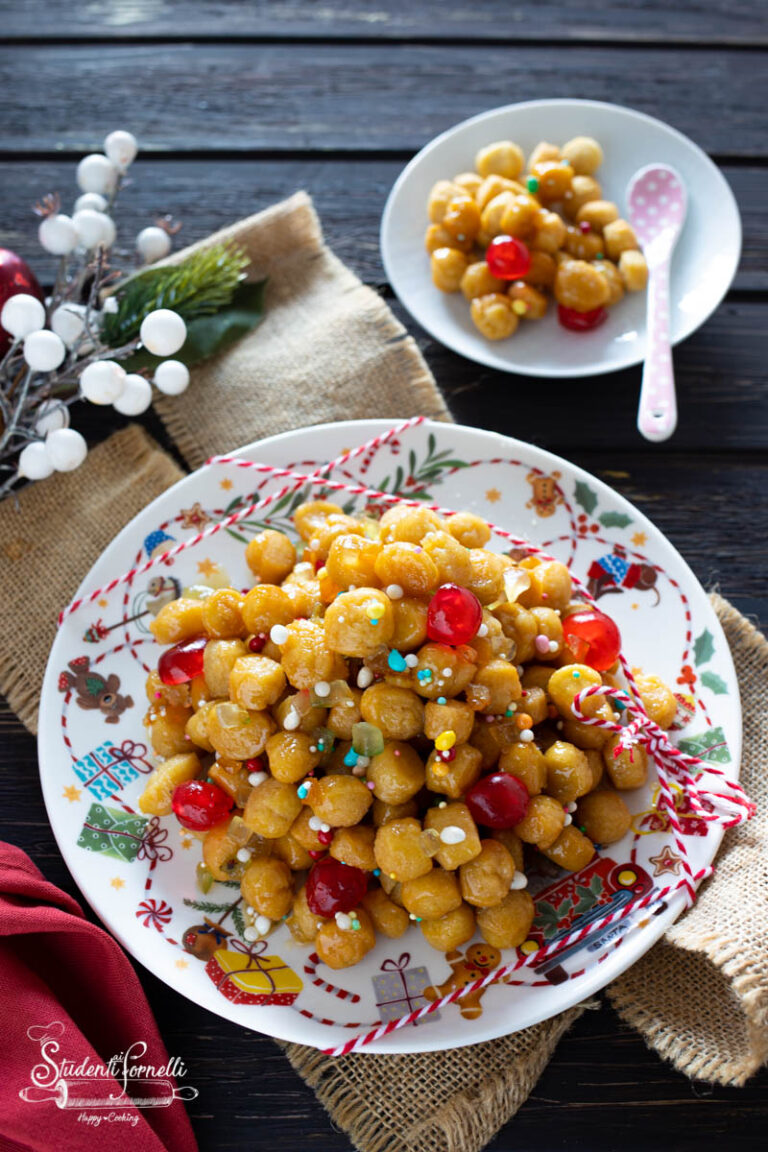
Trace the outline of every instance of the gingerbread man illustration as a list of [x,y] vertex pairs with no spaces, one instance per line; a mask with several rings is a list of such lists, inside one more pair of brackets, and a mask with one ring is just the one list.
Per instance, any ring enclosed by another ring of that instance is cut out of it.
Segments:
[[[501,964],[501,955],[498,949],[485,943],[478,943],[470,946],[463,955],[458,949],[446,953],[446,960],[451,966],[452,974],[442,985],[426,987],[423,994],[430,1003],[462,987],[466,987],[486,975]],[[482,1014],[481,1000],[486,989],[482,989],[457,1000],[461,1015],[464,1019],[475,1019]]]
[[560,478],[560,473],[555,471],[549,475],[542,475],[532,470],[526,478],[532,489],[532,497],[526,504],[526,508],[534,508],[539,517],[548,517],[554,514],[557,507],[565,502],[557,486],[557,482]]

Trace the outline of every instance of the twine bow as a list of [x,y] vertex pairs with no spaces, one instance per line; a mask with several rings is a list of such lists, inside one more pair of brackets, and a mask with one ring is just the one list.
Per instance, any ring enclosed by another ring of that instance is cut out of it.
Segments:
[[382,971],[403,973],[407,968],[411,958],[409,953],[403,952],[397,960],[390,958],[384,960],[381,965]]
[[173,854],[172,848],[164,843],[168,838],[168,829],[161,827],[158,816],[153,816],[150,820],[144,833],[136,856],[137,860],[148,860],[153,866],[158,862],[166,862],[172,858]]

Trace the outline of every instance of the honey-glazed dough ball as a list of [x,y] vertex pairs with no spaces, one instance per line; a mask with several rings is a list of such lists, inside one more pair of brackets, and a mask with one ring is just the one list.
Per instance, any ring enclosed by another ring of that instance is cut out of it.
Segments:
[[227,820],[212,827],[203,837],[202,855],[204,865],[216,881],[223,882],[232,881],[242,875],[243,867],[236,858],[236,853],[242,845],[229,834],[229,821]]
[[386,822],[376,830],[374,849],[377,865],[386,877],[402,883],[426,874],[432,870],[433,865],[431,857],[425,849],[420,820],[413,818],[405,818]]
[[187,724],[192,716],[192,709],[161,704],[157,710],[150,709],[143,722],[148,732],[150,743],[155,754],[164,759],[190,751],[190,742],[186,729]]
[[490,239],[503,233],[503,219],[513,204],[516,194],[509,190],[504,190],[489,200],[482,212],[481,219],[481,231],[477,238],[478,244],[487,246]]
[[481,844],[476,824],[467,806],[460,801],[446,803],[444,807],[437,806],[427,809],[424,820],[424,828],[433,830],[439,834],[448,827],[457,828],[464,832],[464,839],[454,843],[445,843],[441,841],[440,846],[434,857],[435,861],[445,870],[452,871],[478,856],[481,850]]
[[529,242],[532,250],[539,250],[554,255],[562,246],[566,236],[566,227],[559,215],[553,211],[540,210],[537,216],[533,234]]
[[381,645],[389,644],[394,630],[394,619],[392,603],[381,590],[368,588],[360,588],[340,594],[327,609],[324,620],[326,640],[329,647],[341,655],[363,657],[373,654]]
[[476,194],[483,182],[483,178],[476,172],[463,172],[454,177],[453,183],[464,189],[470,195],[475,198]]
[[[586,665],[577,663],[564,666],[555,670],[548,681],[547,692],[563,718],[577,719],[573,711],[573,701],[578,694],[588,688],[597,686],[603,683],[600,673]],[[579,710],[586,716],[594,716],[606,702],[605,696],[598,694],[582,699]]]
[[203,661],[203,674],[207,690],[211,697],[225,698],[229,693],[229,679],[231,671],[238,659],[248,655],[248,649],[241,639],[230,639],[228,640],[210,640],[205,646]]
[[616,219],[604,227],[603,234],[606,255],[615,262],[619,260],[623,252],[638,249],[638,244],[636,235],[630,224],[625,219]]
[[677,701],[671,689],[657,676],[645,674],[637,674],[635,680],[642,702],[650,718],[664,730],[668,730],[674,721],[677,710]]
[[464,253],[470,253],[474,246],[474,241],[468,238],[463,241],[459,241],[447,231],[442,224],[431,224],[426,228],[424,243],[425,249],[430,255],[439,248],[455,248]]
[[506,603],[494,609],[494,613],[500,621],[505,635],[514,641],[515,647],[515,659],[523,664],[532,659],[536,651],[535,644],[535,639],[538,633],[537,621],[530,611],[518,603]]
[[402,741],[391,741],[386,744],[382,752],[372,758],[366,770],[367,781],[374,784],[373,793],[376,798],[390,804],[397,805],[406,803],[420,791],[425,782],[425,768],[420,756],[411,745]]
[[550,642],[550,651],[541,653],[537,648],[537,657],[543,662],[558,659],[564,648],[562,623],[561,618],[557,611],[548,607],[538,606],[529,609],[536,623],[537,635],[545,637]]
[[278,701],[285,689],[286,683],[285,672],[280,664],[262,655],[249,654],[238,658],[232,667],[229,678],[229,694],[231,699],[248,709],[258,711],[268,708]]
[[538,845],[540,851],[549,859],[567,871],[576,872],[586,866],[593,858],[595,851],[592,841],[582,833],[572,824],[564,828],[554,843],[547,846]]
[[362,692],[355,688],[350,689],[351,696],[328,710],[325,726],[329,728],[340,740],[351,741],[353,736],[353,727],[363,719],[360,707]]
[[601,751],[592,749],[587,749],[586,751],[592,775],[592,791],[600,785],[605,772],[605,766]]
[[467,195],[464,189],[450,180],[440,180],[433,187],[430,192],[427,204],[427,210],[430,221],[434,224],[441,224],[450,202],[457,196]]
[[487,263],[483,260],[469,264],[464,273],[460,283],[460,289],[467,300],[471,300],[477,297],[497,293],[503,293],[505,288],[505,282],[493,276],[488,267]]
[[289,833],[284,836],[268,842],[271,849],[271,854],[285,863],[292,872],[303,872],[310,869],[313,863],[313,859],[306,848]]
[[563,210],[566,217],[573,220],[582,206],[588,203],[602,199],[602,189],[598,181],[591,176],[577,175],[573,177],[569,190],[563,196]]
[[577,224],[586,223],[599,232],[603,232],[606,227],[619,218],[618,206],[613,202],[606,200],[593,200],[582,205],[576,213]]
[[234,588],[222,588],[216,590],[202,601],[203,607],[202,616],[203,628],[207,636],[215,638],[243,637],[246,633],[242,615],[244,596]]
[[434,562],[422,546],[403,541],[397,541],[382,546],[375,562],[375,571],[380,583],[386,587],[395,584],[400,586],[407,596],[426,596],[437,587],[439,580],[438,570]]
[[365,910],[361,908],[356,911],[360,929],[341,929],[334,920],[327,920],[318,931],[315,941],[315,948],[322,962],[334,969],[340,969],[352,966],[360,962],[375,946],[376,941],[373,923]]
[[426,786],[429,791],[439,793],[458,800],[480,777],[482,766],[482,753],[470,743],[454,746],[455,758],[448,762],[438,759],[437,752],[433,751],[428,759],[426,767]]
[[423,936],[434,949],[445,952],[450,952],[471,940],[475,932],[475,915],[473,909],[463,902],[459,907],[439,918],[422,920],[420,926]]
[[487,522],[475,514],[466,512],[459,512],[447,519],[447,529],[451,536],[467,549],[481,549],[490,541],[491,531]]
[[254,907],[259,914],[266,916],[273,921],[280,920],[290,911],[293,901],[293,881],[290,868],[285,862],[272,856],[264,856],[252,860],[245,869],[241,882],[241,892],[246,904]]
[[501,714],[505,713],[512,703],[522,700],[522,688],[516,666],[503,659],[492,659],[477,671],[472,684],[468,690],[468,694],[476,688],[487,689],[481,694],[484,702],[478,710],[486,713]]
[[150,622],[149,627],[156,641],[161,645],[176,644],[203,633],[203,609],[204,601],[190,598],[179,598],[163,606],[155,618]]
[[565,307],[582,312],[592,311],[605,305],[609,299],[610,293],[606,279],[589,263],[579,260],[571,260],[560,265],[555,278],[554,291],[557,301]]
[[565,814],[562,804],[552,797],[544,794],[531,797],[526,815],[514,828],[515,833],[523,842],[546,847],[555,842],[565,826]]
[[459,873],[461,895],[466,902],[480,908],[492,907],[502,901],[509,890],[515,871],[514,860],[505,846],[494,838],[481,841],[481,852],[471,861],[460,866]]
[[352,827],[360,823],[371,805],[373,799],[370,791],[360,779],[351,775],[329,775],[312,782],[307,799],[315,815],[335,828]]
[[275,724],[271,716],[266,711],[251,711],[234,702],[221,701],[209,710],[206,717],[206,730],[208,738],[216,752],[230,759],[244,760],[260,755],[264,750],[268,738],[275,730]]
[[523,320],[539,320],[545,316],[548,306],[547,297],[537,289],[521,280],[513,283],[508,290],[508,295],[512,302],[513,309]]
[[512,196],[504,202],[505,206],[500,219],[501,230],[506,235],[526,240],[532,233],[536,226],[540,208],[539,203],[531,196],[523,193]]
[[467,256],[456,248],[445,247],[436,249],[431,254],[430,262],[433,283],[441,292],[450,293],[459,291],[461,282],[469,263]]
[[547,694],[549,682],[553,674],[554,670],[552,666],[541,664],[529,664],[525,667],[522,679],[522,684],[524,689],[540,688]]
[[337,829],[334,835],[329,848],[330,855],[336,859],[348,865],[372,872],[376,867],[376,862],[374,854],[375,829],[366,825],[357,826]]
[[316,743],[310,735],[299,731],[279,731],[270,736],[266,743],[266,753],[270,771],[275,779],[289,783],[294,783],[302,779],[319,765],[322,754],[318,751]]
[[[279,644],[283,671],[292,686],[299,689],[311,688],[317,682],[328,682],[338,679],[346,679],[347,673],[346,663],[332,642],[327,628],[319,620],[294,620],[287,628],[287,638]],[[337,599],[336,604],[341,602],[343,596]]]
[[530,175],[538,181],[537,197],[544,204],[549,204],[562,200],[564,196],[571,186],[573,175],[571,166],[560,161],[542,161],[530,167]]
[[606,307],[612,307],[622,299],[625,293],[624,283],[618,268],[611,260],[602,259],[595,261],[593,265],[599,273],[605,277],[609,288],[609,297],[606,303]]
[[531,250],[529,271],[521,278],[527,283],[541,289],[551,289],[554,285],[557,269],[557,265],[553,257],[550,253],[539,250]]
[[500,141],[488,145],[478,151],[475,158],[475,167],[480,177],[486,177],[495,174],[514,180],[522,173],[525,163],[525,158],[521,148],[516,143],[509,141]]
[[465,701],[447,700],[445,704],[438,704],[432,700],[427,703],[424,710],[424,734],[429,739],[434,741],[441,733],[450,730],[454,732],[457,744],[462,744],[468,741],[472,732],[475,716],[474,710]]
[[377,827],[391,820],[396,820],[411,817],[416,817],[419,813],[419,805],[415,799],[397,805],[393,805],[374,798],[374,802],[371,810],[373,826]]
[[414,597],[404,597],[393,602],[394,630],[391,641],[391,646],[403,654],[419,647],[425,642],[427,635],[427,621],[428,601]]
[[247,564],[260,582],[278,584],[290,573],[296,562],[296,550],[294,544],[285,533],[272,529],[266,529],[255,536],[247,545],[245,556]]
[[506,848],[513,860],[515,866],[515,870],[522,872],[524,868],[524,852],[523,843],[512,829],[499,829],[491,831],[491,838],[498,841]]
[[574,818],[575,822],[594,843],[603,845],[620,841],[630,828],[632,818],[631,813],[622,797],[616,792],[607,789],[593,792],[581,798]]
[[579,228],[569,224],[566,230],[564,248],[567,253],[576,259],[588,261],[593,261],[597,255],[604,252],[604,245],[601,236],[595,231],[584,232]]
[[472,571],[469,550],[448,531],[430,531],[423,538],[422,547],[437,567],[439,584],[448,583],[464,584],[470,577]]
[[472,299],[470,306],[470,315],[475,325],[485,338],[491,340],[499,340],[512,336],[518,327],[519,319],[508,297],[499,293],[492,293]]
[[208,717],[211,710],[219,701],[214,700],[202,704],[188,719],[185,726],[185,732],[192,744],[210,753],[215,751],[209,739],[207,725]]
[[306,889],[303,885],[295,897],[291,913],[286,922],[288,928],[296,942],[300,944],[310,944],[314,942],[319,926],[327,921],[312,912],[307,905],[306,896]]
[[363,899],[362,904],[369,915],[377,932],[391,939],[396,939],[402,936],[408,929],[410,922],[409,916],[405,909],[391,900],[381,888],[377,887],[370,890]]
[[276,780],[270,777],[254,788],[249,797],[243,812],[243,820],[247,827],[266,839],[276,839],[287,834],[300,812],[302,805],[294,785]]
[[264,634],[268,635],[274,625],[286,625],[294,619],[294,610],[290,598],[282,588],[272,584],[262,584],[256,586],[246,595],[242,610],[243,620],[247,631],[256,635]]
[[545,751],[544,756],[547,766],[547,792],[564,805],[572,802],[589,791],[592,783],[592,775],[586,753],[567,741],[557,740]]
[[[609,730],[593,725],[571,719],[565,719],[563,723],[562,734],[564,738],[584,750],[601,750],[610,738],[612,734]],[[614,715],[611,705],[607,702],[594,713],[595,716],[606,720],[613,721]]]
[[646,260],[642,252],[629,249],[621,252],[618,262],[618,267],[624,286],[628,292],[634,292],[646,290],[648,277],[648,268]]
[[345,534],[335,538],[331,545],[325,565],[329,579],[341,589],[345,590],[352,586],[357,587],[378,587],[380,582],[375,573],[375,563],[381,549],[379,542],[359,535]]
[[440,517],[430,509],[397,504],[385,511],[379,522],[380,539],[383,544],[404,541],[415,544],[420,544],[424,536],[431,531],[443,531],[445,526]]
[[148,701],[155,708],[159,707],[161,702],[166,705],[189,707],[192,702],[190,697],[191,689],[191,683],[184,683],[177,685],[167,685],[162,682],[156,670],[150,670],[145,683],[145,689]]
[[563,610],[570,602],[572,591],[572,583],[569,569],[559,561],[550,561],[541,563],[529,571],[530,587],[519,595],[517,602],[527,608],[544,607],[554,610]]
[[583,136],[577,136],[567,142],[562,149],[562,158],[568,161],[574,173],[578,175],[591,176],[601,166],[603,159],[603,152],[601,146],[594,138]]
[[458,908],[463,901],[459,889],[459,884],[454,873],[435,867],[432,871],[420,877],[404,882],[402,886],[402,896],[404,907],[415,916],[424,919],[437,919]]
[[309,541],[314,534],[326,523],[329,517],[343,515],[343,510],[339,505],[329,501],[319,500],[303,502],[294,512],[293,519],[297,532],[304,541]]
[[483,605],[488,605],[500,599],[504,591],[504,574],[508,567],[506,558],[482,548],[470,548],[469,553],[471,571],[465,586],[474,593]]
[[421,696],[433,700],[443,696],[451,699],[464,691],[475,675],[476,668],[474,651],[470,647],[454,648],[441,644],[429,642],[418,651],[418,663],[414,669],[413,689]]
[[523,690],[524,694],[523,705],[525,712],[529,715],[534,726],[540,724],[550,716],[550,707],[548,698],[544,690],[536,687]]
[[530,171],[536,164],[547,162],[554,162],[562,159],[561,152],[558,146],[545,141],[541,141],[535,146],[530,155],[528,161],[528,167]]
[[[287,696],[272,708],[272,716],[280,728],[285,728],[288,723],[288,730],[297,730],[312,735],[318,727],[323,727],[327,721],[328,713],[325,708],[315,707],[310,707],[306,712],[299,710],[303,703],[298,693],[294,695]],[[298,715],[298,724],[295,723]]]
[[161,816],[170,814],[172,809],[171,803],[174,790],[180,784],[199,777],[202,772],[201,762],[193,751],[174,755],[163,761],[148,777],[139,801],[139,809],[146,814]]
[[508,892],[501,902],[493,907],[480,909],[477,914],[477,926],[485,941],[492,946],[501,949],[509,949],[519,947],[526,939],[530,931],[535,913],[535,907],[532,897],[525,889]]
[[[309,618],[318,612],[323,604],[320,592],[320,581],[304,582],[285,581],[281,587],[290,601],[292,612],[292,618],[305,617]],[[274,653],[271,649],[272,643],[270,640],[262,651],[264,655],[279,658],[279,649],[274,645]]]
[[418,695],[408,688],[392,685],[382,682],[373,685],[364,691],[360,706],[363,719],[381,729],[385,740],[410,740],[421,734],[423,727],[424,706]]
[[619,736],[615,735],[609,739],[603,749],[603,757],[608,776],[616,789],[629,790],[640,787],[646,783],[648,771],[648,760],[645,748],[639,744],[635,744],[628,748],[623,748],[616,756],[616,752],[619,742]]
[[547,780],[547,764],[544,755],[534,742],[512,744],[503,751],[499,759],[498,767],[499,771],[508,773],[518,778],[525,786],[530,796],[535,796],[540,794],[546,786]]
[[[518,194],[524,190],[515,180],[511,180],[497,174],[493,174],[485,178],[475,194],[476,203],[482,212],[492,200],[505,191]],[[480,234],[477,238],[479,245],[483,246]]]
[[460,242],[470,239],[474,240],[480,229],[481,219],[480,210],[474,199],[465,193],[457,195],[448,202],[441,225],[451,236]]

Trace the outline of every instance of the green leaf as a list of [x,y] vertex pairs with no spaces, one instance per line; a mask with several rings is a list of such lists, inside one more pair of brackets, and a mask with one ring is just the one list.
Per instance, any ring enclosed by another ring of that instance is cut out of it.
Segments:
[[596,493],[591,489],[587,483],[583,481],[576,482],[574,494],[575,498],[579,505],[584,508],[587,514],[591,515],[597,505],[598,501]]
[[241,908],[236,906],[232,908],[231,913],[234,926],[236,930],[241,937],[244,937],[245,921]]
[[711,728],[700,734],[681,739],[678,744],[681,751],[706,761],[718,763],[729,763],[731,759],[721,726]]
[[224,912],[229,906],[227,903],[216,903],[204,901],[200,901],[184,898],[184,905],[192,907],[201,912],[212,914]]
[[227,527],[225,530],[228,534],[239,542],[243,544],[248,544],[248,540],[247,538],[230,527]]
[[624,513],[609,511],[601,514],[598,518],[600,523],[607,528],[615,527],[620,528],[624,528],[632,523],[632,518]]
[[430,458],[433,457],[436,446],[436,439],[434,433],[430,432],[428,438],[428,455]]
[[577,917],[587,912],[593,907],[597,900],[597,894],[592,891],[591,887],[577,886],[576,893],[578,900],[574,907],[574,913]]
[[701,684],[711,690],[714,694],[719,695],[727,694],[728,690],[727,685],[719,675],[709,669],[701,674]]
[[714,653],[714,640],[712,635],[706,628],[696,639],[694,645],[694,659],[697,666],[708,661]]

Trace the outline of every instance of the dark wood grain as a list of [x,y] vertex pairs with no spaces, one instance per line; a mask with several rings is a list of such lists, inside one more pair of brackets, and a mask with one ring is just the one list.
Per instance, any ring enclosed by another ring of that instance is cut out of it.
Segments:
[[646,0],[641,7],[627,2],[606,5],[600,0],[543,0],[511,4],[506,0],[485,0],[477,5],[451,0],[422,0],[417,4],[404,0],[364,0],[319,4],[309,0],[281,0],[246,4],[238,0],[194,0],[182,4],[138,4],[133,0],[81,0],[58,7],[47,0],[25,0],[24,4],[8,3],[3,30],[5,38],[127,39],[198,38],[204,41],[224,36],[231,40],[276,38],[410,40],[546,41],[655,42],[696,46],[703,43],[742,44],[767,43],[764,11],[760,0],[741,0],[737,6],[727,0],[672,5],[665,0]]
[[469,46],[400,46],[395,53],[385,44],[299,45],[185,44],[34,46],[24,49],[25,84],[18,85],[19,55],[13,46],[0,51],[0,91],[14,93],[13,115],[3,122],[4,146],[20,153],[56,150],[89,151],[108,126],[125,124],[154,150],[250,153],[340,150],[364,154],[384,150],[412,151],[456,122],[499,104],[554,95],[625,102],[642,111],[660,116],[718,156],[768,159],[764,88],[755,78],[765,74],[768,52],[705,49],[687,54],[683,68],[677,52],[614,46],[609,50],[576,46],[555,54],[546,46],[486,46],[481,53]]

